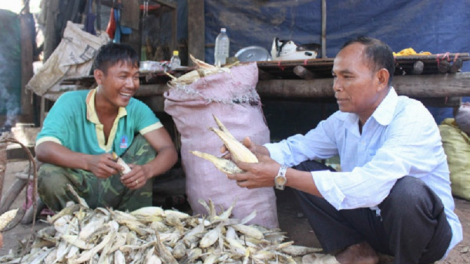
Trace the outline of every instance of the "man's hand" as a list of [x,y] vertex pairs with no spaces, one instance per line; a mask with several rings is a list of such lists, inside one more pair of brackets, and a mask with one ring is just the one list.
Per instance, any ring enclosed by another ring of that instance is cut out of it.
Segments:
[[144,186],[149,178],[150,178],[152,174],[146,170],[146,167],[139,165],[129,164],[132,170],[128,173],[126,174],[121,177],[121,182],[127,187],[132,190],[138,189]]
[[99,178],[103,178],[104,179],[109,177],[123,170],[122,166],[118,165],[114,159],[113,160],[113,155],[109,153],[105,154],[97,155],[93,156],[92,155],[90,159],[88,159],[88,165],[89,171],[90,171]]
[[259,162],[257,163],[236,162],[236,165],[245,172],[237,174],[230,174],[226,176],[230,179],[236,180],[238,185],[242,187],[250,189],[257,188],[266,187],[270,187],[274,186],[274,179],[280,167],[278,163],[266,155],[257,155]]

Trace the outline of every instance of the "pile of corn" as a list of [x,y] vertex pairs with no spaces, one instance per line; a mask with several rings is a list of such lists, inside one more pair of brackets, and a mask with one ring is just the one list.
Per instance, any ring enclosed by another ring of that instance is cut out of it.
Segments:
[[195,57],[190,54],[190,57],[196,67],[196,69],[186,73],[178,78],[168,73],[165,73],[173,79],[168,83],[173,87],[177,87],[181,85],[188,85],[198,80],[203,77],[218,73],[225,72],[230,72],[230,68],[234,66],[239,64],[239,62],[222,67],[218,67],[204,62],[195,58]]
[[432,53],[431,52],[423,51],[419,52],[421,53],[417,53],[412,47],[404,49],[397,53],[393,52],[393,54],[395,57],[398,56],[405,56],[422,55],[432,55]]
[[9,211],[8,211],[4,213],[0,216],[0,232],[3,231],[3,230],[16,216],[18,209],[14,209]]
[[0,263],[148,263],[156,264],[161,263],[175,264],[180,263],[283,263],[301,263],[302,256],[318,251],[318,249],[293,245],[293,241],[283,242],[285,235],[279,230],[271,230],[258,226],[246,224],[256,215],[256,211],[241,220],[230,218],[233,206],[219,214],[216,213],[215,205],[211,202],[198,201],[209,211],[207,216],[191,216],[185,213],[173,210],[164,210],[159,207],[145,207],[129,213],[105,208],[89,209],[84,200],[78,197],[80,204],[72,203],[55,215],[46,220],[51,225],[38,231],[29,253],[23,256],[16,255],[12,252],[0,258]]

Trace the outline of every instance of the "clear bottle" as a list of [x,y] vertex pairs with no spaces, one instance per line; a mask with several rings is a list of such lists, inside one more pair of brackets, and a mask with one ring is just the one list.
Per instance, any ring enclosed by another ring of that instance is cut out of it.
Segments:
[[226,60],[229,56],[230,39],[229,38],[226,32],[226,28],[221,28],[221,30],[216,39],[215,45],[214,58],[215,61],[214,64],[219,67],[225,64],[226,64]]
[[174,50],[173,53],[173,55],[170,61],[170,69],[173,70],[178,68],[181,67],[181,61],[179,57],[179,52],[176,50]]

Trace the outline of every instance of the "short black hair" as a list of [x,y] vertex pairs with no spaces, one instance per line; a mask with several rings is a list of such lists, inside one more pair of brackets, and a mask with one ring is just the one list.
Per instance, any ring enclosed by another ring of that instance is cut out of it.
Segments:
[[365,57],[370,61],[371,65],[371,69],[377,71],[384,68],[388,71],[390,75],[388,83],[389,87],[391,84],[393,79],[393,75],[395,71],[395,61],[392,49],[385,43],[377,39],[363,36],[358,37],[347,41],[341,48],[341,50],[350,45],[356,43],[362,44],[366,46],[365,51]]
[[139,57],[136,51],[129,45],[125,44],[121,44],[110,42],[104,45],[99,49],[98,54],[95,59],[93,65],[93,71],[97,69],[101,70],[105,74],[107,74],[107,70],[111,67],[118,63],[122,63],[125,62],[129,63],[139,69],[140,62]]

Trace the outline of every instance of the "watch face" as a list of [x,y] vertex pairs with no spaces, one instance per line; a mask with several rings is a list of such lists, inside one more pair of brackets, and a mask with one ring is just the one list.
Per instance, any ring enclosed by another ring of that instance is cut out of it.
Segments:
[[276,175],[275,180],[276,185],[285,185],[285,184],[287,180],[285,177],[277,176]]

